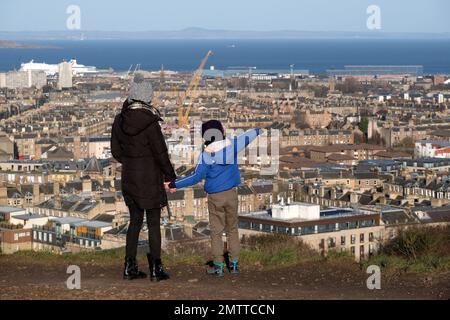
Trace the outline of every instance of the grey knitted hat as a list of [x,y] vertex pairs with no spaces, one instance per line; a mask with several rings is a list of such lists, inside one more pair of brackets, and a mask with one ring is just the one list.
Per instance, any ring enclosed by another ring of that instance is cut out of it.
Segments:
[[151,83],[149,79],[145,79],[142,74],[136,74],[130,87],[129,92],[129,99],[141,101],[147,103],[151,103],[153,96],[153,89]]

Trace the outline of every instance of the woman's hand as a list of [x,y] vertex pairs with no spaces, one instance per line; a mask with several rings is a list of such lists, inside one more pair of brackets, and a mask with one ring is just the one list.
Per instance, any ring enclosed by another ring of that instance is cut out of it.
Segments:
[[175,189],[177,188],[173,186],[176,184],[172,181],[168,182],[164,182],[164,186],[166,191],[170,191],[170,193],[175,193],[177,189]]

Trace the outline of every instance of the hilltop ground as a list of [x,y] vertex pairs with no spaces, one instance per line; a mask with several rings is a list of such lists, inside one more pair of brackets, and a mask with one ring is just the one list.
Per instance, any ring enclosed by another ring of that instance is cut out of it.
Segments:
[[[364,264],[355,263],[349,257],[336,254],[324,259],[300,245],[286,245],[286,238],[274,239],[265,238],[243,251],[242,260],[243,264],[241,276],[226,274],[224,278],[218,279],[206,274],[203,267],[204,257],[200,254],[186,250],[177,255],[166,255],[165,260],[172,277],[169,281],[154,283],[146,279],[127,281],[121,279],[123,250],[58,256],[48,253],[24,252],[12,255],[0,255],[0,299],[217,299],[450,299],[450,271],[447,264],[448,260],[418,259],[415,263],[409,262],[400,257],[379,256]],[[381,264],[381,290],[369,290],[366,285],[366,267],[370,264]],[[78,265],[81,269],[81,290],[68,290],[65,282],[69,276],[66,272],[68,265]],[[140,267],[146,268],[145,257],[140,255]]]

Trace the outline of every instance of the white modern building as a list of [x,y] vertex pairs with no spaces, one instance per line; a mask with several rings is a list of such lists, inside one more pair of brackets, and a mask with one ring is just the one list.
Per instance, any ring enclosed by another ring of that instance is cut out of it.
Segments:
[[415,141],[415,156],[425,158],[431,157],[436,158],[450,158],[450,141],[441,141],[425,140]]
[[58,71],[59,75],[58,82],[58,89],[70,88],[73,86],[72,77],[73,76],[72,71],[72,67],[71,63],[67,62],[63,62],[58,65]]
[[48,221],[48,217],[47,216],[25,213],[27,214],[15,215],[11,215],[10,219],[10,223],[14,225],[22,225],[24,229],[31,229],[34,225],[41,226],[45,225]]
[[304,241],[307,245],[325,255],[331,250],[340,251],[348,251],[358,261],[368,258],[378,250],[383,238],[384,226],[381,220],[380,212],[348,208],[328,208],[321,211],[319,205],[295,202],[290,204],[273,205],[271,209],[267,210],[239,214],[239,233],[241,238],[264,234],[282,234],[292,236],[293,240],[298,239]]

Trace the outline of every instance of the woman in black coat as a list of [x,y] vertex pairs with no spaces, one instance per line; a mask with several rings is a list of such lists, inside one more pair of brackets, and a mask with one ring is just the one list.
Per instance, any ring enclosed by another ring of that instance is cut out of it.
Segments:
[[145,273],[139,271],[136,260],[137,247],[140,231],[142,226],[144,213],[146,213],[149,235],[149,243],[150,251],[147,256],[150,268],[150,280],[167,280],[169,276],[164,270],[161,260],[161,242],[160,221],[161,209],[168,204],[164,183],[173,181],[176,177],[173,167],[170,161],[166,144],[159,124],[162,120],[158,111],[151,105],[152,95],[152,88],[150,82],[138,74],[132,83],[128,99],[124,103],[121,113],[116,116],[112,127],[111,142],[111,149],[113,157],[122,164],[122,192],[130,213],[130,222],[127,234],[126,252],[124,274],[124,279],[130,279],[146,277]]

